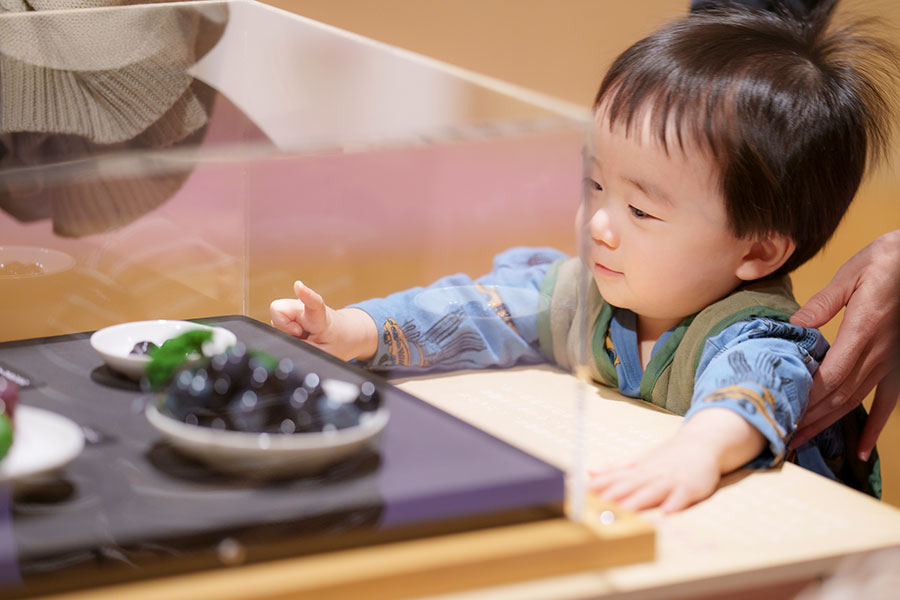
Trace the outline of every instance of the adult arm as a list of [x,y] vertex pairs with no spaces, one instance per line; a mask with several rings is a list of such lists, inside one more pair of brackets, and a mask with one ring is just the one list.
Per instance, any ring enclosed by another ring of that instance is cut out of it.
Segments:
[[835,317],[842,308],[846,307],[838,333],[815,378],[809,408],[792,443],[792,447],[799,446],[852,410],[877,386],[871,411],[856,450],[862,460],[867,460],[900,395],[900,362],[898,358],[900,341],[900,229],[883,235],[854,256],[840,268],[828,286],[811,297],[791,319],[791,323],[807,327],[820,327]]

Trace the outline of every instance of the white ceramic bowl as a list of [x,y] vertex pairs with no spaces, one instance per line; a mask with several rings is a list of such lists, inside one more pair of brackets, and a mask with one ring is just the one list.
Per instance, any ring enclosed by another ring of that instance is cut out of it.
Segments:
[[0,482],[11,481],[20,482],[49,475],[66,466],[80,454],[84,446],[84,436],[81,428],[68,418],[53,412],[21,404],[15,410],[15,425],[14,440],[9,452],[0,462]]
[[187,331],[199,329],[207,329],[213,332],[212,339],[203,345],[204,354],[211,355],[220,353],[236,343],[236,336],[225,328],[213,327],[187,321],[167,320],[150,320],[124,323],[101,329],[92,334],[90,340],[92,346],[101,356],[110,368],[137,381],[144,373],[147,365],[151,359],[146,355],[129,354],[137,342],[148,341],[160,346],[167,340],[175,337]]
[[361,423],[357,426],[325,432],[278,434],[261,434],[223,430],[187,424],[161,413],[152,402],[145,411],[151,425],[171,444],[180,451],[223,473],[258,478],[266,478],[313,474],[354,454],[367,445],[376,443],[389,419],[388,410],[383,407],[371,413],[363,413]]

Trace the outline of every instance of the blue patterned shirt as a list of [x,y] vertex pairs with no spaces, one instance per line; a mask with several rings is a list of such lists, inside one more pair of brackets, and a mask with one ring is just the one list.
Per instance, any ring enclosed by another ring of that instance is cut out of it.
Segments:
[[[390,370],[393,375],[409,375],[425,371],[499,367],[546,362],[538,343],[537,314],[548,307],[549,299],[540,294],[540,285],[551,263],[567,256],[552,248],[513,248],[495,257],[493,272],[474,280],[462,273],[446,277],[432,284],[352,305],[369,313],[381,331],[377,353],[366,365],[373,369]],[[732,410],[753,425],[767,439],[767,447],[749,466],[778,466],[785,459],[787,446],[806,407],[813,375],[829,346],[820,332],[766,318],[754,318],[731,325],[706,341],[697,370],[693,398],[685,419],[711,406]],[[606,345],[617,371],[619,391],[628,396],[639,397],[642,370],[635,330],[636,316],[628,310],[615,309]],[[834,479],[815,443],[827,448],[829,461],[840,457],[845,451],[838,429],[833,426],[798,452],[801,465]]]

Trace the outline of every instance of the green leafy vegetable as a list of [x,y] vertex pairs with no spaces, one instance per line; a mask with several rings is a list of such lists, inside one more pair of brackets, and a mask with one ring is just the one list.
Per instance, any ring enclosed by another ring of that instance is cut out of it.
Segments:
[[151,389],[158,390],[171,379],[177,369],[182,366],[192,355],[203,355],[202,348],[203,344],[212,339],[213,333],[210,329],[197,329],[188,331],[174,338],[167,340],[159,348],[150,350],[151,361],[147,365],[145,373]]
[[13,440],[13,428],[12,423],[9,417],[5,412],[0,415],[0,458],[5,457],[11,447]]
[[273,355],[261,350],[250,350],[248,353],[250,357],[258,362],[269,371],[274,371],[278,366],[278,362]]

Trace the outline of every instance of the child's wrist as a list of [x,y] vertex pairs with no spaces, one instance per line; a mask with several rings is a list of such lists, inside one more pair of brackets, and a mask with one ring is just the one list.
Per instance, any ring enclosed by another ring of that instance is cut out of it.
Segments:
[[347,338],[350,342],[350,350],[348,360],[356,359],[362,361],[368,361],[375,356],[378,346],[378,332],[376,323],[368,313],[358,308],[347,308],[337,311],[344,322],[343,327]]
[[723,474],[733,471],[743,466],[760,453],[765,446],[765,436],[742,417],[729,409],[716,407],[709,407],[694,414],[684,425],[686,437],[700,444],[713,454]]

